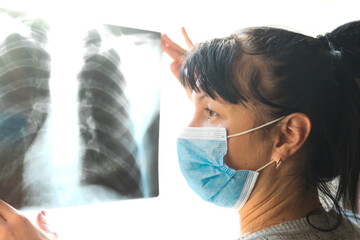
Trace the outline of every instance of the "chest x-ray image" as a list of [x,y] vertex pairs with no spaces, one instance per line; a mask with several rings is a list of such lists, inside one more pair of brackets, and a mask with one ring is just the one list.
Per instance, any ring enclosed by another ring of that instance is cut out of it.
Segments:
[[159,46],[160,34],[156,32],[103,24],[97,24],[93,26],[67,25],[59,25],[39,19],[30,17],[23,13],[0,9],[0,104],[0,198],[18,208],[75,206],[116,200],[158,196],[158,153],[161,50]]

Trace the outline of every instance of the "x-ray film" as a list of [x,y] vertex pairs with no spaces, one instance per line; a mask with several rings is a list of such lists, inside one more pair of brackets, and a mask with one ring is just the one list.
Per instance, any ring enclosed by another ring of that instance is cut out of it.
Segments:
[[111,25],[99,24],[92,26],[64,25],[53,25],[45,20],[32,18],[22,13],[0,9],[0,16],[0,198],[17,208],[38,207],[59,207],[80,205],[134,198],[153,197],[158,195],[158,145],[159,129],[160,71],[161,63],[160,34],[155,32]]

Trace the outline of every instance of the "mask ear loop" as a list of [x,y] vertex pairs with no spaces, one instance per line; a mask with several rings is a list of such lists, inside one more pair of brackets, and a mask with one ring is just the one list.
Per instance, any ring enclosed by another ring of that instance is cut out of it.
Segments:
[[265,165],[256,170],[258,172],[270,165],[271,165],[274,161],[276,165],[276,169],[278,169],[280,166],[282,162],[280,158],[276,161],[274,160],[273,160],[268,163]]
[[240,136],[251,132],[262,128],[277,122],[283,119],[284,118],[286,117],[284,116],[279,118],[264,124],[249,130],[239,133],[227,136],[227,138],[235,137],[236,136]]
[[271,161],[262,167],[260,167],[260,168],[256,170],[258,172],[265,168],[274,162],[276,161],[273,160]]

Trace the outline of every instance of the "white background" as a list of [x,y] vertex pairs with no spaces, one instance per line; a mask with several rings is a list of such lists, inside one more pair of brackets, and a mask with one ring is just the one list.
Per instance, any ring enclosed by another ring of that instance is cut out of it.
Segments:
[[[178,129],[186,124],[191,116],[191,104],[187,102],[185,94],[169,70],[170,59],[164,55],[163,62],[161,107],[160,148],[159,156],[160,192],[159,198],[133,200],[107,204],[75,208],[51,209],[47,211],[50,220],[62,239],[168,239],[235,239],[240,231],[237,213],[231,210],[215,207],[202,201],[189,189],[178,168],[176,152],[176,136]],[[358,1],[322,0],[318,1],[302,0],[290,1],[268,0],[238,1],[234,0],[202,1],[191,0],[175,1],[156,0],[110,1],[106,0],[98,1],[10,1],[0,1],[0,6],[22,10],[59,22],[87,22],[94,21],[164,32],[185,47],[180,32],[180,27],[185,26],[194,42],[202,41],[214,37],[221,37],[243,27],[262,25],[283,26],[313,36],[327,32],[346,22],[360,19]],[[36,212],[26,212],[30,219],[34,219]]]

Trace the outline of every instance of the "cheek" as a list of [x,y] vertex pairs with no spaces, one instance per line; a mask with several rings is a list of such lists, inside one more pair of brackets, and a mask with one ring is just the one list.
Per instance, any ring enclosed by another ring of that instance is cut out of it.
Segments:
[[265,164],[270,161],[271,155],[271,150],[270,143],[266,143],[265,141],[256,141],[248,136],[242,136],[237,139],[229,139],[228,144],[228,150],[224,158],[226,165],[235,170],[255,170],[259,168]]
[[249,145],[248,137],[243,136],[242,139],[238,138],[239,139],[229,139],[228,142],[228,149],[226,154],[224,158],[226,165],[233,169],[237,170],[244,169],[249,169],[249,161],[250,163],[252,157],[251,150],[250,146]]

